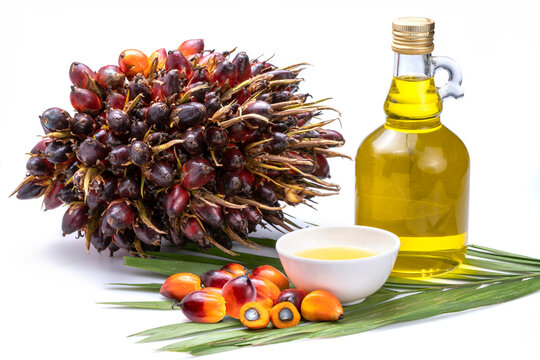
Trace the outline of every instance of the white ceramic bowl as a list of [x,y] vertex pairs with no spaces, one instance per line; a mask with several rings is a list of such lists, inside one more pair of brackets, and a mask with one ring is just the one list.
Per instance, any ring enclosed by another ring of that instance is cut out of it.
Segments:
[[[358,303],[381,288],[389,276],[397,256],[400,244],[400,240],[395,234],[381,229],[364,226],[323,226],[308,228],[291,232],[281,237],[276,243],[276,249],[282,264],[287,275],[296,288],[302,289],[308,292],[316,290],[326,290],[335,295],[343,305],[350,305]],[[299,252],[308,249],[329,247],[338,246],[357,247],[377,253],[369,257],[347,260],[321,260],[304,258],[294,255]]]

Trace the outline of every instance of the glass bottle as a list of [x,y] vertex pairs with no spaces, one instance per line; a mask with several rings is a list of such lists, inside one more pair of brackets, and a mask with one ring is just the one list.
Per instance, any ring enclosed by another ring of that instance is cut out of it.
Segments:
[[[395,53],[394,75],[384,107],[387,118],[385,124],[366,137],[358,149],[356,160],[356,224],[378,227],[392,232],[400,237],[401,247],[393,272],[393,276],[412,277],[427,277],[448,271],[460,265],[466,254],[468,222],[469,156],[466,147],[460,139],[440,122],[443,100],[448,97],[460,98],[463,94],[461,86],[461,73],[456,63],[447,57],[435,57],[431,55],[433,49],[434,21],[423,18],[400,18],[393,21],[393,37],[392,48]],[[433,74],[439,69],[447,70],[449,77],[448,82],[441,87],[436,87]]]

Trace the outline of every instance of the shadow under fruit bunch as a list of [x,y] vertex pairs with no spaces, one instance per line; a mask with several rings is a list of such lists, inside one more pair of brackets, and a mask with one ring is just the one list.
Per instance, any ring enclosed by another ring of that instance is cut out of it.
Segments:
[[337,194],[339,187],[325,180],[329,175],[328,157],[345,157],[331,149],[344,144],[342,134],[323,127],[335,120],[314,121],[325,110],[334,110],[318,101],[308,102],[309,95],[297,92],[303,63],[279,68],[266,61],[250,60],[245,52],[232,53],[205,50],[203,40],[187,40],[173,51],[157,50],[149,58],[139,50],[126,50],[120,54],[117,65],[107,65],[95,72],[82,63],[73,63],[68,71],[73,87],[69,98],[76,112],[72,115],[57,107],[45,110],[40,119],[45,135],[32,150],[27,165],[28,175],[15,191],[19,199],[43,197],[46,211],[66,203],[68,207],[62,221],[63,233],[85,233],[87,249],[91,244],[99,251],[109,248],[111,254],[119,249],[141,254],[148,250],[157,250],[165,238],[181,248],[189,241],[204,249],[214,246],[229,253],[234,242],[253,247],[247,235],[259,225],[290,230],[291,221],[281,212],[285,206],[313,202],[313,197]]

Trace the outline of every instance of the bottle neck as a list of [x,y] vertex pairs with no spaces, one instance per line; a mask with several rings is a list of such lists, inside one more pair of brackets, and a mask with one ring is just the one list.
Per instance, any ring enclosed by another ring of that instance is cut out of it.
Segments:
[[384,109],[387,116],[386,127],[398,130],[409,131],[429,131],[441,127],[439,116],[442,111],[442,100],[435,85],[433,74],[433,68],[431,54],[417,55],[408,55],[395,53],[393,80],[384,105]]

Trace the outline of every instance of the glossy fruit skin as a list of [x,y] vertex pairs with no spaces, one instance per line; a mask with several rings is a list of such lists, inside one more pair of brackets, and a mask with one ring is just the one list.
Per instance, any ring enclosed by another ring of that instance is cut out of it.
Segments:
[[202,39],[191,39],[183,42],[178,48],[178,49],[184,56],[189,58],[189,56],[199,53],[201,53],[204,49],[204,40]]
[[235,67],[237,76],[236,81],[239,83],[249,79],[251,76],[251,67],[249,58],[246,52],[239,52],[235,57],[232,62]]
[[120,168],[121,167],[129,161],[129,146],[127,145],[118,145],[120,146],[113,147],[109,153],[107,157],[107,161],[108,161],[110,165],[116,168]]
[[222,270],[225,270],[231,273],[235,276],[239,276],[246,275],[247,273],[247,268],[240,264],[236,263],[229,263],[221,267]]
[[159,246],[161,242],[161,235],[154,230],[143,223],[133,224],[133,229],[137,237],[145,244],[155,246]]
[[270,319],[274,327],[279,328],[286,328],[293,327],[298,325],[301,319],[300,313],[296,307],[292,304],[288,302],[282,302],[274,305],[270,311]]
[[147,121],[149,125],[154,125],[158,129],[166,129],[169,122],[169,116],[170,110],[167,104],[160,102],[155,103],[151,104],[148,110],[147,117]]
[[140,140],[142,140],[148,131],[148,126],[146,122],[147,121],[133,121],[130,127],[129,137],[133,139]]
[[151,150],[147,143],[143,141],[134,141],[130,147],[130,158],[133,163],[139,166],[143,166],[151,160],[152,155]]
[[86,138],[81,144],[77,152],[77,157],[80,161],[86,165],[91,166],[95,165],[99,161],[104,160],[107,155],[107,151],[104,145],[98,141],[92,138]]
[[177,300],[181,300],[190,293],[197,290],[201,290],[201,279],[197,275],[190,273],[183,272],[185,273],[179,273],[169,276],[163,284],[160,289],[160,294],[167,298]]
[[120,249],[129,250],[133,249],[133,244],[135,237],[135,236],[134,232],[128,229],[125,229],[127,230],[116,232],[116,233],[112,235],[111,239],[114,244]]
[[171,164],[166,161],[161,160],[151,164],[148,171],[145,174],[146,178],[156,185],[162,187],[166,187],[170,186],[174,183],[175,175],[175,170]]
[[254,302],[250,302],[243,305],[240,310],[240,320],[242,324],[248,328],[253,330],[266,328],[270,321],[269,313],[265,306],[259,302],[255,301]]
[[58,182],[54,184],[50,190],[46,195],[44,199],[44,203],[43,203],[45,210],[51,210],[58,207],[62,205],[62,201],[58,198],[58,194],[60,190],[64,187],[64,183],[60,182]]
[[192,68],[190,63],[184,55],[178,50],[173,50],[168,52],[168,55],[166,60],[165,65],[166,70],[170,70],[175,69],[179,71],[179,74],[184,73],[189,77],[192,75]]
[[230,86],[233,86],[236,82],[237,75],[235,65],[225,59],[225,60],[219,62],[212,76],[212,82],[215,82],[222,86],[226,83]]
[[26,164],[26,167],[29,173],[34,176],[45,176],[52,173],[54,169],[53,165],[43,157],[39,156],[34,156],[29,158]]
[[80,229],[88,223],[90,219],[88,212],[89,209],[87,205],[75,204],[71,205],[65,213],[62,220],[62,228],[63,234],[70,234]]
[[118,230],[124,229],[130,226],[135,220],[136,215],[136,211],[133,206],[122,200],[118,200],[111,203],[103,215],[105,220],[109,225]]
[[257,291],[258,295],[260,293],[270,298],[274,302],[280,294],[280,289],[274,283],[267,279],[258,277],[250,276],[250,278]]
[[181,86],[181,82],[179,76],[179,72],[176,68],[168,71],[163,78],[163,83],[160,88],[161,95],[165,98],[167,98],[174,95],[179,93]]
[[21,200],[31,199],[36,198],[41,196],[45,190],[45,187],[33,181],[29,181],[20,187],[17,193],[17,198]]
[[180,227],[183,234],[185,236],[190,240],[196,243],[200,244],[204,244],[204,237],[205,233],[203,229],[199,223],[196,218],[190,217],[188,218],[184,218],[181,223]]
[[[263,116],[269,119],[273,116],[273,110],[270,104],[266,102],[261,100],[257,100],[249,104],[245,109],[244,114],[255,114]],[[259,121],[261,120],[250,120],[249,122],[256,126],[260,126],[265,124]]]
[[129,100],[134,100],[137,96],[142,95],[141,101],[146,105],[149,105],[152,100],[152,91],[149,87],[145,82],[143,78],[136,76],[133,80],[129,82],[128,88],[129,92]]
[[243,275],[234,278],[226,283],[222,289],[222,293],[227,305],[226,314],[237,319],[240,317],[240,308],[246,303],[256,301],[256,289],[255,287],[247,275]]
[[136,75],[140,73],[142,74],[149,66],[149,61],[147,56],[142,52],[138,50],[134,49],[129,49],[123,51],[120,55],[118,60],[119,66],[122,72],[130,79]]
[[225,284],[230,280],[232,280],[235,276],[231,273],[225,270],[210,270],[201,274],[201,280],[205,287],[213,287],[217,288],[222,289]]
[[[151,65],[156,58],[157,60],[157,66],[156,70],[159,70],[164,69],[166,60],[167,58],[167,51],[163,48],[162,48],[155,51],[150,55],[149,60],[149,64]],[[149,77],[150,65],[145,71],[144,73],[145,77]]]
[[126,102],[126,98],[124,95],[117,92],[115,92],[108,95],[105,101],[105,105],[106,109],[114,109],[123,110],[125,106]]
[[305,290],[299,289],[284,289],[278,296],[275,301],[276,304],[283,302],[288,302],[292,303],[300,312],[302,302],[307,293]]
[[246,233],[247,223],[247,221],[241,210],[237,209],[228,209],[228,210],[224,218],[225,218],[226,223],[234,230],[239,233]]
[[324,129],[324,131],[321,131],[321,135],[323,139],[328,140],[338,141],[343,142],[345,141],[342,135],[342,134],[337,131],[334,130]]
[[264,145],[267,152],[273,155],[277,155],[282,154],[284,150],[288,148],[289,144],[288,143],[288,137],[284,134],[280,132],[276,132],[272,133],[272,140],[265,144]]
[[224,148],[228,143],[228,137],[227,132],[223,129],[217,126],[210,126],[205,129],[204,136],[207,146],[212,149],[216,150]]
[[329,178],[330,174],[330,167],[328,162],[325,156],[321,154],[317,153],[315,157],[317,167],[313,173],[312,174],[317,177],[321,179]]
[[230,172],[225,172],[218,177],[217,182],[217,189],[219,193],[225,196],[230,197],[234,196],[239,193],[242,188],[243,183],[240,177],[236,173]]
[[194,158],[186,162],[183,166],[183,186],[189,190],[193,190],[204,186],[215,176],[214,169],[207,160],[200,158]]
[[190,194],[181,184],[177,184],[170,189],[165,195],[163,199],[163,205],[166,212],[169,217],[172,218],[180,217],[183,213],[190,198]]
[[77,113],[71,120],[70,128],[72,133],[81,137],[85,137],[90,135],[94,133],[96,127],[96,123],[93,117],[88,114],[84,113]]
[[91,91],[83,88],[72,87],[72,90],[70,94],[70,100],[72,105],[76,111],[81,112],[87,113],[91,115],[97,115],[101,110],[103,105],[101,100],[98,95]]
[[216,323],[222,320],[226,314],[226,309],[225,300],[223,296],[211,291],[198,290],[191,293],[184,297],[180,304],[183,313],[189,320],[200,323]]
[[257,208],[251,205],[248,205],[243,211],[243,213],[249,225],[254,226],[255,226],[262,222],[263,218],[261,211]]
[[70,67],[69,72],[69,76],[72,83],[76,86],[82,88],[87,88],[88,82],[88,77],[96,81],[96,75],[87,65],[77,62],[73,62]]
[[135,200],[141,198],[140,187],[140,183],[136,180],[130,177],[124,177],[118,181],[118,193],[122,198],[131,200]]
[[46,109],[40,117],[40,121],[45,133],[60,131],[69,129],[70,125],[70,116],[68,112],[62,109],[57,107]]
[[50,162],[54,164],[60,164],[66,162],[69,158],[70,155],[73,151],[71,143],[67,142],[63,142],[59,140],[54,140],[49,143],[44,152],[44,157]]
[[125,84],[125,75],[120,67],[113,65],[107,65],[100,68],[97,74],[96,78],[98,83],[102,88],[107,89],[115,90],[121,87]]
[[289,288],[289,282],[287,278],[284,274],[274,267],[270,265],[262,265],[255,268],[252,272],[252,277],[263,278],[269,280],[275,284],[282,291]]
[[205,114],[205,109],[203,105],[195,102],[195,103],[180,104],[176,108],[171,111],[170,120],[180,129],[186,129],[200,124],[204,118]]
[[30,152],[30,153],[35,155],[39,155],[43,154],[48,144],[53,140],[49,138],[44,138],[46,139],[41,140],[34,146]]
[[235,172],[240,171],[244,168],[245,162],[244,157],[241,151],[237,148],[230,148],[223,152],[222,156],[222,160],[223,170],[231,172]]
[[223,217],[222,210],[220,206],[212,206],[208,204],[202,202],[192,201],[191,205],[197,216],[202,219],[205,223],[211,227],[216,228],[220,227],[223,222]]
[[253,190],[255,186],[255,175],[254,175],[248,171],[244,170],[241,171],[237,173],[240,178],[241,178],[242,182],[242,186],[241,193],[246,196],[251,197]]
[[264,203],[268,205],[272,205],[273,204],[277,201],[277,197],[271,185],[265,182],[260,182],[255,185],[254,194],[255,198]]
[[304,298],[301,304],[301,313],[303,318],[309,321],[336,321],[343,318],[343,309],[341,304],[335,296],[329,292],[321,290],[317,290],[307,294]]
[[90,242],[95,249],[96,249],[98,253],[104,250],[109,246],[111,242],[111,238],[103,234],[99,226],[97,227],[96,227],[92,233],[90,238]]
[[257,294],[255,302],[257,302],[259,303],[266,308],[266,310],[270,311],[274,304],[274,302],[267,296],[261,293],[257,292]]
[[205,149],[206,145],[204,139],[204,129],[200,126],[196,126],[186,130],[182,135],[181,139],[184,141],[182,144],[183,149],[190,154],[194,155],[199,154]]

